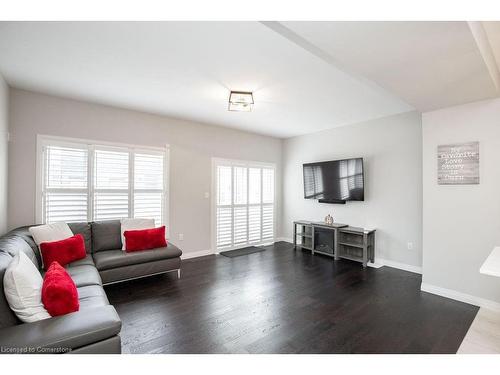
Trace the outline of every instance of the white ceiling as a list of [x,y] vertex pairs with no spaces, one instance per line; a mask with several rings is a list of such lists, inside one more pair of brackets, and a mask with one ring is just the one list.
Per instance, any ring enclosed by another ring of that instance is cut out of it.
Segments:
[[[485,98],[497,95],[484,63],[465,22],[287,22],[283,23],[227,22],[0,22],[0,72],[11,86],[20,88],[235,128],[278,137],[289,137],[417,109],[426,110]],[[253,91],[256,104],[252,113],[227,112],[229,90]]]
[[484,99],[495,97],[498,93],[490,76],[486,65],[470,30],[467,22],[284,22],[284,26],[337,59],[338,63],[372,80],[398,96],[422,112]]

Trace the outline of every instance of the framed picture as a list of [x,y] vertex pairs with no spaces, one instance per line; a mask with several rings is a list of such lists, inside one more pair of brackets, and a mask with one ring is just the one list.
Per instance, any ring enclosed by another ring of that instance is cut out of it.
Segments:
[[468,142],[468,143],[445,145],[439,145],[437,152],[438,176],[438,184],[445,185],[479,184],[479,142]]

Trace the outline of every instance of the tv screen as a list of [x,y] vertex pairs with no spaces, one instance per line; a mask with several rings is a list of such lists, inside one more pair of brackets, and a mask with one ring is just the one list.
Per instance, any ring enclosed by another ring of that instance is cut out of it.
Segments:
[[363,162],[363,158],[355,158],[351,159],[339,160],[303,164],[304,196],[307,199],[317,199],[324,202],[364,201],[364,183]]

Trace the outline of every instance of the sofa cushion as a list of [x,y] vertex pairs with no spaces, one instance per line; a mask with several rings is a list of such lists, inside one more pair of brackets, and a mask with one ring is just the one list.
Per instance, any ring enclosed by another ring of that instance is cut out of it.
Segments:
[[[24,252],[39,270],[41,265],[41,257],[38,248],[30,234],[28,227],[20,227],[9,232],[0,238],[0,280],[3,280],[5,271],[16,254],[20,251]],[[10,308],[4,294],[4,288],[0,287],[0,328],[3,328],[18,324],[21,322]]]
[[79,234],[81,234],[84,238],[85,244],[85,248],[87,253],[91,253],[92,249],[92,241],[91,228],[90,224],[86,222],[81,222],[83,223],[68,223],[68,225],[73,233],[74,235]]
[[30,232],[36,244],[40,247],[40,243],[49,242],[59,241],[73,236],[74,235],[67,223],[63,222],[56,222],[56,223],[37,225],[29,228],[29,232]]
[[163,259],[145,263],[137,264],[115,268],[103,270],[99,272],[102,280],[104,284],[108,284],[118,282],[139,278],[180,269],[181,263],[180,256],[175,258]]
[[120,220],[109,220],[107,221],[99,221],[91,223],[92,233],[92,242],[93,244],[92,249],[93,253],[106,250],[122,249],[121,234],[121,224]]
[[66,267],[66,270],[71,277],[75,283],[77,287],[81,287],[85,286],[94,285],[98,286],[102,285],[101,278],[95,266],[87,265],[79,265],[81,266]]
[[[35,265],[39,271],[41,268],[41,255],[39,251],[38,246],[32,240],[31,243],[27,242],[25,236],[21,235],[17,229],[13,231],[8,233],[0,238],[0,251],[8,254],[13,257],[21,251],[25,253],[28,257]],[[26,232],[25,234],[31,238],[29,233],[26,228]]]
[[[0,329],[11,326],[16,325],[20,323],[20,321],[11,309],[6,298],[3,285],[0,289]],[[4,281],[4,275],[6,270],[10,264],[13,258],[10,254],[0,251],[0,280]],[[1,244],[1,238],[0,241]]]
[[18,240],[24,240],[28,246],[32,249],[38,260],[38,264],[41,266],[41,255],[38,247],[34,240],[29,231],[29,226],[23,226],[25,227],[20,227],[13,230],[9,232],[1,238],[15,238]]
[[77,287],[77,288],[92,285],[98,286],[102,285],[101,277],[94,264],[93,260],[92,255],[88,254],[85,258],[68,264],[65,268],[69,275],[71,276]]
[[104,251],[94,254],[94,259],[97,269],[100,270],[110,269],[125,266],[150,262],[158,260],[180,257],[183,252],[174,245],[170,243],[166,247],[142,251],[131,252],[129,253],[122,251],[121,249],[115,250]]
[[80,306],[80,310],[84,310],[97,307],[109,305],[108,299],[104,290],[101,286],[93,285],[88,285],[90,286],[85,286],[77,288],[79,297]]
[[155,220],[146,218],[125,218],[121,220],[121,234],[122,250],[126,250],[125,242],[126,242],[124,233],[127,231],[150,229],[155,228]]
[[91,266],[95,266],[95,264],[94,262],[91,254],[87,254],[85,258],[69,263],[66,267],[74,267],[86,265]]

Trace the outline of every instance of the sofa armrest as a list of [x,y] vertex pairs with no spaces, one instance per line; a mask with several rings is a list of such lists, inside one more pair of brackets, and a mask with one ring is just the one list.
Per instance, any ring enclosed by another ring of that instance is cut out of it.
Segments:
[[31,323],[25,323],[5,328],[0,330],[0,353],[58,353],[65,352],[115,336],[121,331],[121,321],[113,306],[109,305],[76,312]]

